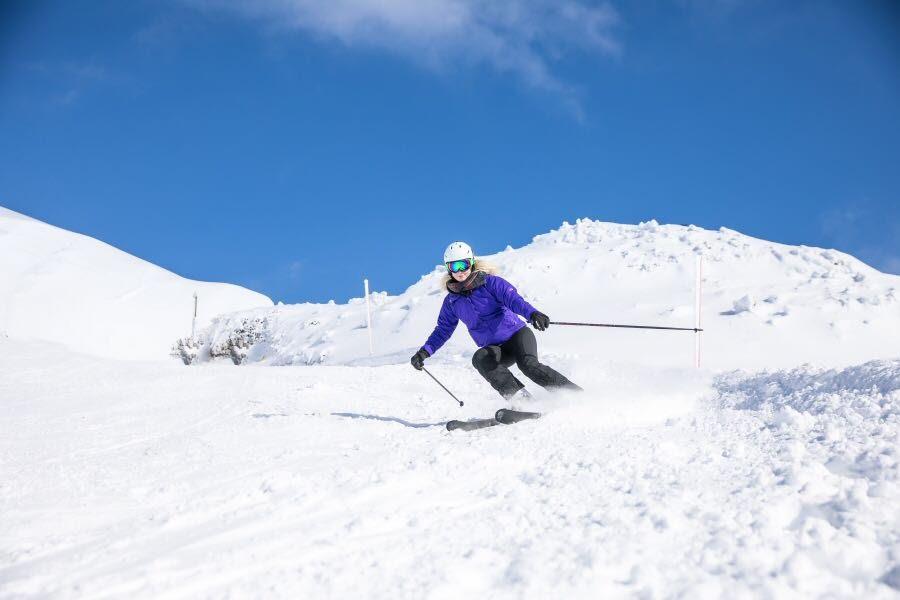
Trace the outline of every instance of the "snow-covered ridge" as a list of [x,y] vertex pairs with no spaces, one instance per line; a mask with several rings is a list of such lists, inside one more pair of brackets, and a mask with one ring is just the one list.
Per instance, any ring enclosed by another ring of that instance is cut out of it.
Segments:
[[166,359],[174,339],[190,334],[194,291],[199,295],[198,326],[207,326],[214,315],[259,306],[272,306],[271,300],[261,294],[231,284],[202,282],[186,279],[90,237],[64,230],[0,207],[0,333],[14,339],[52,341],[79,351],[103,356],[132,359]]
[[[703,256],[703,363],[710,368],[784,367],[806,362],[830,367],[898,355],[896,339],[900,330],[899,276],[883,274],[849,255],[834,250],[781,244],[753,238],[725,228],[714,232],[693,226],[661,225],[654,221],[631,226],[582,219],[537,237],[526,246],[483,257],[500,267],[500,274],[512,282],[530,302],[555,320],[693,326],[693,294],[696,255]],[[356,297],[345,304],[303,304],[237,312],[217,318],[193,350],[198,361],[229,354],[234,360],[275,364],[372,364],[401,362],[419,347],[433,328],[444,293],[440,286],[444,268],[440,264],[397,297],[378,292],[372,295],[375,356],[369,358],[364,300]],[[540,336],[542,354],[674,366],[692,363],[693,334],[556,327]],[[450,341],[431,361],[467,361],[475,347],[462,325]]]

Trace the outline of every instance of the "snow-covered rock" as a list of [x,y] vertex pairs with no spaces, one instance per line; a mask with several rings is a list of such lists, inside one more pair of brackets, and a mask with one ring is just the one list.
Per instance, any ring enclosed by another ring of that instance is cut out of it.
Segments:
[[133,359],[166,359],[175,340],[190,333],[195,291],[199,296],[198,327],[206,326],[217,314],[273,304],[266,296],[231,284],[202,282],[186,279],[90,237],[64,230],[0,207],[0,331],[12,338],[26,340],[43,340],[63,344],[75,350],[103,356]]
[[[532,244],[483,257],[500,267],[500,274],[512,282],[531,303],[555,320],[693,327],[694,323],[694,286],[697,255],[703,258],[702,320],[703,364],[711,368],[777,368],[809,363],[825,366],[842,366],[876,358],[896,357],[900,351],[900,277],[879,272],[847,254],[833,250],[785,245],[750,237],[725,228],[713,232],[693,226],[661,225],[654,221],[637,225],[623,225],[583,219],[534,238]],[[402,362],[420,347],[433,328],[445,292],[439,285],[445,269],[439,265],[399,295],[372,294],[375,356],[369,358],[364,299],[354,298],[345,303],[283,305],[221,316],[203,335],[209,349],[249,321],[267,319],[267,327],[253,349],[246,352],[246,360],[271,364],[378,364]],[[539,337],[542,354],[671,366],[693,364],[694,333],[582,328],[553,326]],[[431,361],[467,361],[475,347],[464,327],[460,325],[448,344]],[[200,361],[210,355],[200,351]]]
[[734,301],[732,310],[733,314],[738,314],[744,312],[749,312],[756,306],[756,302],[750,294],[747,294],[738,299],[739,300]]

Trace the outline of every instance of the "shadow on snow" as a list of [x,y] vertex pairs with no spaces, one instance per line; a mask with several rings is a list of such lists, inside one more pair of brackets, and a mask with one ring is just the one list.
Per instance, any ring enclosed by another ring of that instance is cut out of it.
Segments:
[[404,426],[414,428],[423,428],[439,426],[445,426],[445,422],[431,423],[413,423],[400,418],[375,415],[352,413],[331,413],[332,416],[337,416],[347,418],[373,420],[398,423]]

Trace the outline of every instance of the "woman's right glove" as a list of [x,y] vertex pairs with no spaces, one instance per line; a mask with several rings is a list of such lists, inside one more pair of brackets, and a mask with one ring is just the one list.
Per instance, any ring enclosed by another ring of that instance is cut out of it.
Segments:
[[410,361],[413,367],[418,370],[422,370],[424,365],[424,360],[431,355],[423,348],[411,357]]

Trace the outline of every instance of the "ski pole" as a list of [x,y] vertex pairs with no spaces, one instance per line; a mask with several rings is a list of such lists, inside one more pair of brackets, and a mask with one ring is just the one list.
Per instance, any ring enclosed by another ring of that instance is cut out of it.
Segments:
[[661,326],[633,325],[615,324],[591,323],[569,322],[561,322],[551,321],[550,324],[558,325],[577,326],[602,327],[613,328],[626,328],[643,329],[666,330],[690,331],[697,332],[704,331],[700,328],[671,327]]
[[459,406],[463,406],[464,402],[460,400],[435,377],[423,366],[422,370],[427,374],[450,395],[459,403]]

